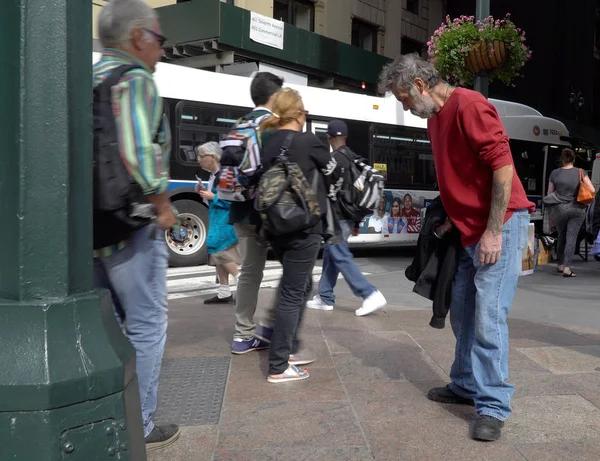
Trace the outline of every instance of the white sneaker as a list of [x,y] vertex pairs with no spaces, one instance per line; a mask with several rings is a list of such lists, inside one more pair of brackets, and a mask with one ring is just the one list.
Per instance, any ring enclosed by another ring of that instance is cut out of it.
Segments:
[[384,307],[387,303],[386,299],[380,291],[376,291],[363,300],[363,303],[361,307],[355,311],[355,316],[363,316],[371,313],[379,309]]
[[334,306],[326,304],[319,295],[315,295],[312,300],[307,301],[306,306],[307,307],[312,309],[316,309],[325,311],[329,311],[333,310]]

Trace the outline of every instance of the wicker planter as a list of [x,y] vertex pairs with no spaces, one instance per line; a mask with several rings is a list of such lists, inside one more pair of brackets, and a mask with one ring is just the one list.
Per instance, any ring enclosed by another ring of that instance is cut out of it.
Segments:
[[475,74],[479,73],[483,71],[488,71],[499,68],[504,64],[507,58],[507,52],[503,41],[497,40],[493,40],[491,48],[486,41],[482,41],[471,49],[465,60],[466,66],[469,70]]

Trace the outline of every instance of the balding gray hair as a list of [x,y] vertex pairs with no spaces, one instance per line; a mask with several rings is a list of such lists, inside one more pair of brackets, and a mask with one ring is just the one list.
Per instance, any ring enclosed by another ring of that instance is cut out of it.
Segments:
[[141,29],[146,28],[152,28],[157,17],[156,11],[141,0],[111,0],[107,5],[103,7],[100,13],[98,21],[98,28],[99,38],[103,47],[108,48],[128,49],[130,43],[132,31],[137,28]]
[[384,94],[396,87],[398,90],[409,92],[416,78],[421,78],[428,88],[432,88],[442,81],[442,79],[439,73],[432,63],[421,58],[419,54],[415,53],[398,56],[394,61],[384,66],[379,78],[378,89],[379,93]]
[[211,155],[215,157],[219,162],[222,154],[222,150],[218,142],[208,142],[201,145],[197,148],[199,154],[202,152],[207,155]]

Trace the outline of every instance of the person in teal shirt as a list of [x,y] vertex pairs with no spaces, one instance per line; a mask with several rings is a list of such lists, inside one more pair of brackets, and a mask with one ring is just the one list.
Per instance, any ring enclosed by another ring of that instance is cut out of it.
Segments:
[[216,267],[220,285],[218,294],[212,298],[205,300],[204,304],[223,303],[232,303],[233,299],[229,282],[229,275],[233,276],[237,284],[238,268],[241,263],[241,258],[238,246],[238,242],[233,225],[229,224],[230,201],[219,200],[216,187],[218,180],[222,150],[217,142],[208,142],[198,147],[199,165],[205,170],[211,173],[208,188],[204,188],[202,184],[198,183],[197,190],[200,195],[209,206],[209,229],[207,239],[208,264]]

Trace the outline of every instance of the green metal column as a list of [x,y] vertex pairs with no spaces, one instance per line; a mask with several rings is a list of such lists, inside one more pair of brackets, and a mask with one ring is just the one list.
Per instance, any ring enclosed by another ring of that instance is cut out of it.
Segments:
[[110,298],[107,293],[92,290],[91,164],[92,150],[91,91],[91,36],[92,2],[84,0],[12,0],[1,3],[0,25],[0,181],[0,459],[30,461],[74,460],[79,461],[146,460],[133,350],[121,332],[113,316]]

